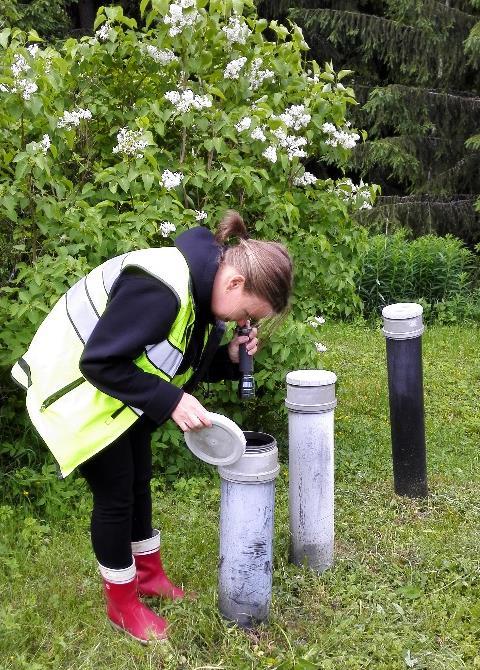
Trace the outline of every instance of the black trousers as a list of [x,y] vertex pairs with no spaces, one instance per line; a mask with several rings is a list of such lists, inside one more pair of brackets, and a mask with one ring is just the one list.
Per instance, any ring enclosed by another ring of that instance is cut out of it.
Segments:
[[93,494],[93,508],[91,520],[91,538],[95,555],[100,564],[108,568],[119,569],[128,567],[132,564],[131,542],[146,539],[152,537],[152,505],[150,483],[152,472],[151,434],[156,425],[146,417],[142,417],[125,433],[109,446],[80,466],[80,472],[86,480]]

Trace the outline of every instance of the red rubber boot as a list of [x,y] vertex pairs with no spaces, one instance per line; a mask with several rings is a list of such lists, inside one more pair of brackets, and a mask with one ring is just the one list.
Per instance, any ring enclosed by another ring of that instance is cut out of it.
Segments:
[[135,571],[135,563],[131,567],[123,570],[114,570],[100,566],[100,571],[103,577],[104,589],[107,605],[107,616],[114,627],[125,632],[135,639],[145,644],[153,641],[167,639],[166,630],[168,625],[165,619],[157,615],[138,599],[137,588],[137,581]]
[[174,585],[169,579],[165,573],[161,559],[160,548],[160,532],[155,528],[153,537],[142,541],[132,542],[132,551],[137,571],[138,584],[137,587],[139,595],[148,596],[159,596],[175,600],[181,599],[185,597],[185,592],[181,588]]

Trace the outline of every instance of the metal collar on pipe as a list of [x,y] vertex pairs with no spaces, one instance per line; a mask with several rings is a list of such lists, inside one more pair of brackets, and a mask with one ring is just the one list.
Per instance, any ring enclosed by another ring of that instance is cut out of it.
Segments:
[[245,431],[244,433],[246,440],[246,449],[244,455],[234,463],[226,466],[219,466],[218,471],[222,479],[235,482],[244,483],[255,483],[273,481],[277,476],[280,469],[278,462],[278,450],[276,441],[271,435],[250,431]]
[[337,379],[335,374],[329,371],[323,370],[299,370],[288,373],[286,377],[287,387],[287,397],[285,403],[286,407],[291,411],[301,413],[321,413],[333,410],[336,406],[337,402],[335,394],[335,384]]
[[422,316],[423,312],[423,307],[416,303],[396,303],[383,308],[382,313],[384,324],[382,332],[386,338],[400,340],[417,338],[423,334],[424,328]]

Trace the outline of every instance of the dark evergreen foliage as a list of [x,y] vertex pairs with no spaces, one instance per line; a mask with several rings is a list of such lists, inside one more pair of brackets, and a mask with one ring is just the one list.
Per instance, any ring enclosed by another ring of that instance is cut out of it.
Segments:
[[0,30],[4,27],[17,27],[27,31],[35,29],[41,37],[50,40],[67,37],[69,35],[81,36],[92,32],[94,20],[98,9],[103,5],[122,5],[125,15],[140,20],[139,0],[119,0],[107,3],[100,0],[26,0],[22,3],[18,0],[0,0]]
[[480,139],[467,140],[479,132],[480,90],[480,2],[476,0],[324,0],[264,0],[258,10],[267,17],[285,21],[292,20],[303,28],[313,58],[319,61],[332,61],[336,70],[346,68],[354,70],[352,85],[360,103],[354,113],[353,123],[368,131],[368,140],[353,151],[350,170],[354,175],[382,185],[382,195],[373,211],[365,213],[365,221],[375,222],[387,213],[389,221],[409,226],[418,234],[428,231],[457,234],[471,244],[480,241],[480,218],[474,207],[480,193]]

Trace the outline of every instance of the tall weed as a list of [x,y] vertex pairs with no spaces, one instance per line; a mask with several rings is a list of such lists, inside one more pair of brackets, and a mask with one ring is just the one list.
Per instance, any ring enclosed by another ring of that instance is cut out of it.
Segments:
[[462,241],[452,236],[440,237],[432,235],[423,236],[413,240],[408,239],[406,231],[399,231],[391,235],[377,235],[372,237],[367,251],[360,266],[357,278],[358,291],[364,305],[364,313],[369,316],[378,313],[385,304],[414,301],[423,303],[426,308],[426,315],[431,318],[438,318],[443,322],[453,321],[460,316],[476,319],[480,305],[475,310],[475,304],[478,300],[478,293],[474,291],[479,265],[477,255],[467,248]]

